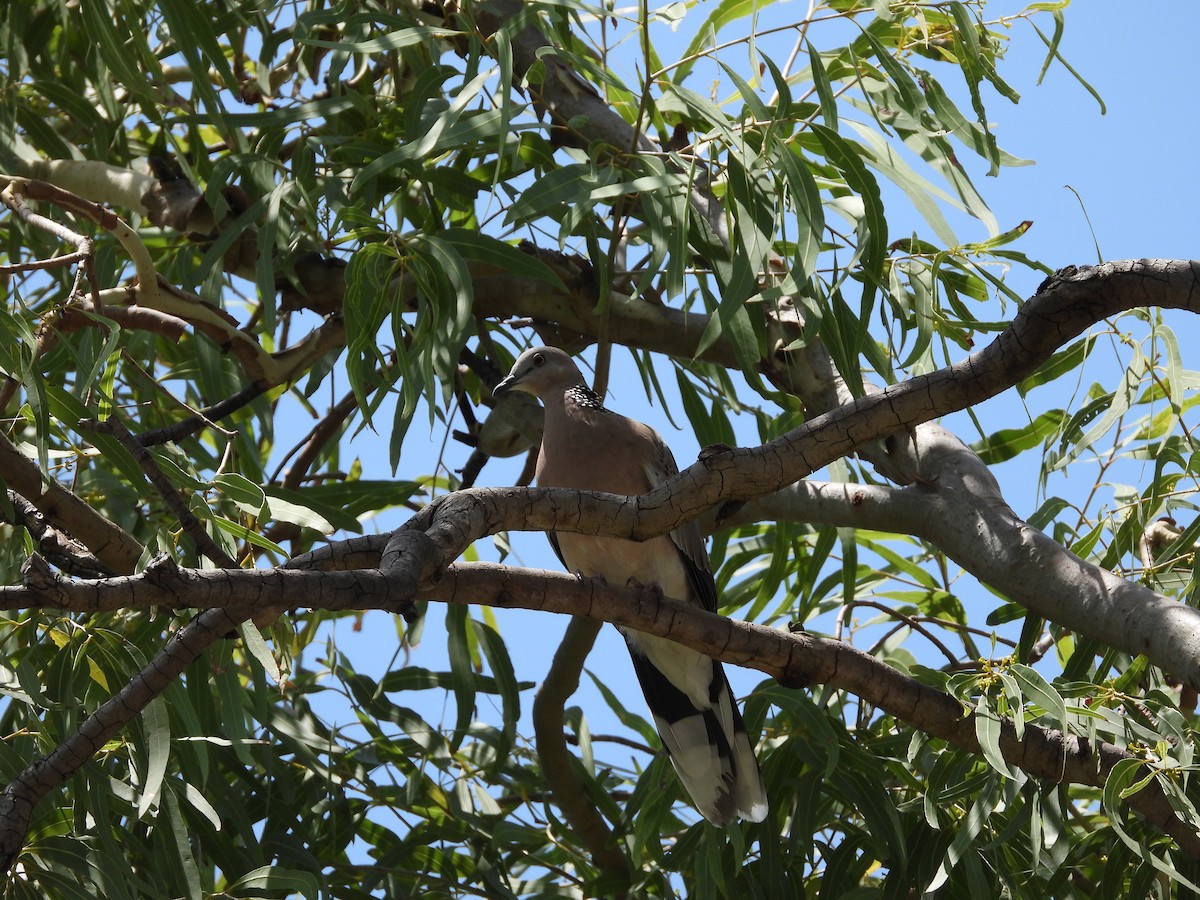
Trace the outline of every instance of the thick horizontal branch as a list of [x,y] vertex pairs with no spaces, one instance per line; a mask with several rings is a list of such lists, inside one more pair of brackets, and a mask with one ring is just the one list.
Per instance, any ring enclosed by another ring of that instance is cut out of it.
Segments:
[[[553,288],[542,280],[499,269],[483,263],[468,262],[472,278],[473,310],[477,315],[498,318],[524,317],[553,323],[565,332],[575,332],[595,339],[607,327],[607,338],[614,343],[686,359],[693,358],[711,316],[651,303],[614,289],[608,292],[604,303],[600,303],[599,285],[593,280],[585,284],[564,274],[562,266],[551,266],[563,279],[566,290]],[[731,368],[739,366],[732,347],[727,339],[719,338],[699,355],[701,359]],[[406,279],[396,283],[397,297],[403,301],[415,294],[415,286]],[[545,260],[549,254],[539,253],[538,258]]]
[[937,474],[937,483],[896,489],[850,484],[797,483],[738,508],[734,521],[792,521],[875,529],[908,534],[930,541],[970,573],[1040,617],[1134,655],[1142,654],[1194,687],[1200,680],[1200,616],[1195,609],[1079,558],[1038,529],[1021,519],[1003,498],[995,482],[971,451],[941,429],[935,427],[925,441],[925,450],[939,454],[930,466]]
[[[11,512],[10,524],[24,528],[37,543],[40,553],[55,566],[70,575],[85,578],[101,577],[114,574],[84,547],[68,535],[61,532],[50,524],[44,514],[25,498],[11,489],[6,492]],[[4,511],[0,510],[0,518],[5,516]]]
[[47,607],[74,613],[95,613],[138,608],[244,609],[253,612],[268,608],[308,608],[338,611],[353,609],[377,609],[398,613],[408,605],[395,599],[402,591],[399,582],[390,582],[374,569],[315,573],[293,568],[262,570],[181,568],[166,556],[156,558],[141,574],[86,580],[67,579],[52,570],[39,555],[31,556],[23,570],[23,585],[0,587],[0,610],[13,610],[32,607]]
[[[981,752],[970,711],[954,697],[922,683],[841,642],[800,633],[788,633],[715,615],[651,592],[639,592],[558,573],[515,569],[494,564],[476,563],[451,566],[436,583],[421,591],[422,599],[580,615],[671,639],[731,664],[757,669],[792,688],[826,684],[856,695],[911,726],[976,754]],[[178,568],[164,558],[141,575],[79,582],[53,575],[42,562],[30,565],[25,586],[0,588],[0,608],[47,606],[79,612],[150,606],[233,609],[239,618],[256,609],[282,606],[331,609],[380,609],[394,611],[406,605],[410,585],[376,570],[325,572],[291,570],[199,570]],[[1000,750],[1007,762],[1033,775],[1058,782],[1102,786],[1114,764],[1131,756],[1118,747],[1027,723],[1020,739],[1010,722],[1003,723]],[[1174,838],[1185,851],[1200,859],[1200,836],[1176,816],[1154,780],[1127,801],[1130,806]]]
[[[1141,260],[1060,272],[1027,301],[1010,327],[986,348],[959,363],[845,404],[762,446],[748,449],[713,447],[702,452],[699,461],[653,492],[633,499],[598,493],[537,489],[473,489],[442,496],[396,532],[379,565],[386,571],[405,574],[415,593],[478,538],[504,530],[558,530],[640,540],[667,532],[713,509],[726,508],[776,492],[863,445],[993,397],[1030,374],[1065,343],[1105,317],[1143,304],[1200,311],[1200,262]],[[1019,537],[1007,557],[1016,568],[992,568],[980,576],[1009,586],[1016,571],[1026,580],[1022,593],[1033,602],[1046,596],[1039,572],[1054,566],[1064,588],[1052,604],[1040,603],[1033,607],[1053,621],[1133,655],[1144,653],[1155,663],[1200,689],[1200,613],[1080,560],[1006,510],[992,477],[975,465],[962,475],[968,515],[990,516],[992,533]],[[297,561],[299,565],[328,564],[340,551],[330,546]],[[945,503],[964,502],[947,490]],[[987,496],[986,503],[970,500],[978,491]],[[957,535],[990,533],[965,528]]]
[[949,367],[890,386],[826,413],[758,448],[711,451],[665,486],[629,504],[629,509],[615,516],[614,526],[628,529],[623,536],[641,539],[660,534],[720,503],[753,499],[793,483],[865,444],[979,403],[1005,391],[1031,374],[1064,344],[1104,318],[1132,308],[1150,306],[1200,311],[1200,263],[1174,260],[1141,260],[1110,263],[1094,268],[1064,270],[1045,282],[1036,295],[1025,303],[1011,325],[986,348]]
[[[673,640],[728,663],[762,671],[790,688],[824,684],[852,693],[899,720],[977,755],[982,753],[970,711],[949,694],[922,683],[842,642],[800,633],[787,633],[715,615],[651,592],[638,592],[560,574],[513,569],[493,564],[456,564],[435,587],[423,592],[424,599],[542,610],[606,621]],[[1059,783],[1076,783],[1102,787],[1115,764],[1131,756],[1118,746],[1027,723],[1021,738],[1010,720],[1003,720],[999,744],[1004,760],[1032,775]],[[1126,799],[1129,805],[1172,837],[1187,854],[1200,859],[1200,833],[1177,817],[1163,791],[1152,779],[1142,791]]]

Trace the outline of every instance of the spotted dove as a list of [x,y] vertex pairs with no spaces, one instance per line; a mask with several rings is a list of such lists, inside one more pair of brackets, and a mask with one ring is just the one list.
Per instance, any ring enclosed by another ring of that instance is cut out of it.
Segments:
[[[737,817],[756,822],[766,817],[767,801],[757,761],[721,663],[672,641],[621,627],[645,698],[677,773],[699,811],[707,820],[722,826]],[[496,397],[515,390],[540,398],[545,406],[545,425],[536,471],[537,485],[641,496],[664,482],[679,471],[670,450],[654,429],[604,408],[599,397],[587,387],[577,366],[564,351],[540,346],[524,352],[495,391]],[[717,609],[716,587],[702,536],[694,521],[665,534],[642,542],[565,532],[548,534],[553,548],[567,569],[581,577],[602,577],[607,583],[649,588],[715,613]]]

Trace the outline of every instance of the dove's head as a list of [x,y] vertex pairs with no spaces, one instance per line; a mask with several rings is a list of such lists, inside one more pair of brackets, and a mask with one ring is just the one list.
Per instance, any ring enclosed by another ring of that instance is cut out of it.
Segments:
[[494,390],[493,396],[498,397],[513,391],[522,392],[540,398],[555,390],[562,391],[584,383],[580,370],[568,354],[556,348],[542,346],[529,349],[518,357],[509,374]]

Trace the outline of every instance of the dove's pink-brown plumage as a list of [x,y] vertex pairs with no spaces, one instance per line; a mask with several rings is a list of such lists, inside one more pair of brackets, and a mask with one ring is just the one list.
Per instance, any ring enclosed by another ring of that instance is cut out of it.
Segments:
[[[767,813],[767,800],[753,748],[720,663],[670,640],[622,628],[643,692],[677,772],[700,812],[717,825],[738,817],[760,822]],[[518,390],[539,397],[545,406],[545,425],[537,468],[537,483],[544,487],[562,487],[634,496],[645,494],[678,472],[669,448],[652,428],[604,408],[598,397],[588,389],[574,361],[559,349],[542,347],[523,352],[495,393]],[[716,589],[702,537],[694,521],[667,534],[640,542],[560,531],[549,536],[556,552],[570,571],[586,577],[601,577],[611,584],[657,587],[665,595],[716,612]]]

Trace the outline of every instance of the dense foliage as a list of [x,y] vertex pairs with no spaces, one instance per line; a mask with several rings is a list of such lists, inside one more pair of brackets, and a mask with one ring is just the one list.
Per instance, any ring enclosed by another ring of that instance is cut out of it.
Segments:
[[[488,478],[487,461],[537,448],[537,408],[491,401],[491,389],[523,347],[546,342],[589,354],[603,391],[614,347],[629,347],[648,395],[704,444],[766,442],[854,399],[957,361],[1007,327],[1024,299],[1005,283],[1011,268],[1045,269],[1014,248],[1024,229],[998,226],[974,181],[1021,162],[997,146],[984,104],[1018,100],[1001,73],[1004,49],[1027,19],[1055,66],[1065,3],[1039,3],[1002,22],[981,2],[670,3],[617,8],[580,2],[60,2],[16,0],[0,25],[0,185],[4,190],[0,335],[4,584],[16,585],[35,551],[69,579],[132,575],[161,553],[185,567],[276,567],[326,541],[396,525],[435,496]],[[744,701],[773,805],[764,824],[714,829],[688,807],[639,700],[599,685],[624,732],[592,736],[588,710],[565,705],[584,657],[561,653],[528,726],[534,687],[514,673],[520,640],[489,607],[446,606],[444,631],[396,618],[395,657],[381,679],[338,650],[336,620],[358,626],[361,612],[304,609],[215,643],[37,807],[5,889],[10,897],[709,896],[1163,896],[1182,889],[1194,860],[1177,831],[1196,833],[1189,684],[1200,683],[1200,665],[1145,656],[1028,607],[1016,567],[983,577],[998,599],[959,575],[997,554],[986,526],[955,544],[829,495],[797,515],[748,515],[716,528],[712,551],[726,615],[784,629],[796,622],[858,646],[895,674],[957,700],[978,746],[963,746],[841,683],[759,685]],[[979,424],[970,455],[980,468],[1027,453],[1045,500],[1029,522],[1085,561],[1190,601],[1195,531],[1150,522],[1191,502],[1193,373],[1157,313],[1141,310],[1070,343],[1019,385],[1028,420]],[[0,774],[6,782],[66,739],[196,615],[185,591],[167,606],[90,609],[8,602],[0,627]],[[820,474],[882,503],[947,490],[959,468],[920,450],[935,432],[914,425],[908,441],[858,441]],[[1005,741],[1058,732],[1112,744],[1119,758],[1088,784],[1022,764]],[[1129,339],[1121,368],[1084,369],[1103,331]],[[1170,827],[1125,803],[1151,782],[1175,814]],[[1122,460],[1155,459],[1153,483],[1112,488]],[[1088,454],[1102,461],[1059,497],[1057,475]],[[418,643],[446,643],[446,671],[425,667]],[[974,242],[955,235],[964,214],[977,222]]]

